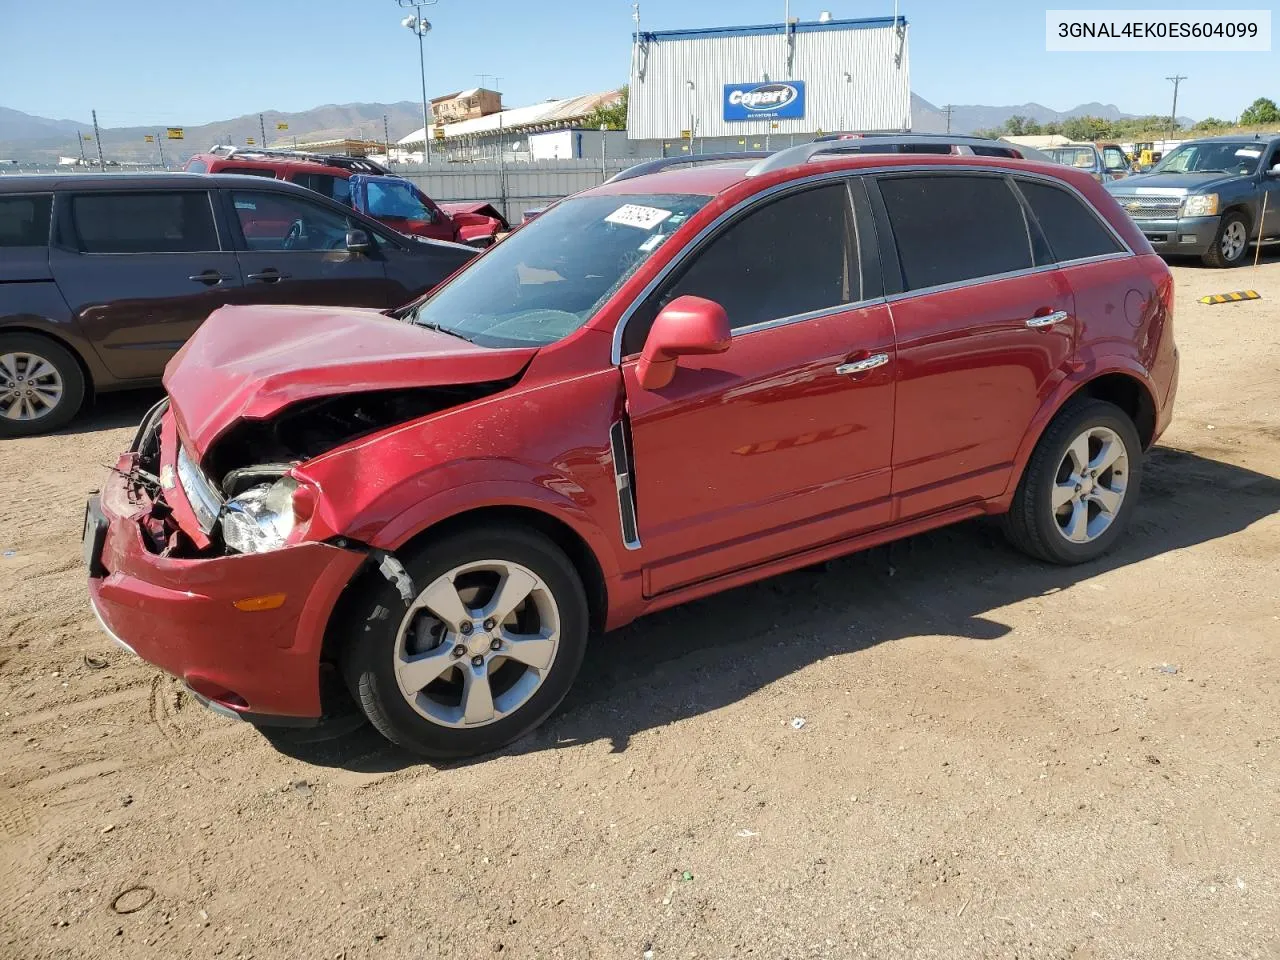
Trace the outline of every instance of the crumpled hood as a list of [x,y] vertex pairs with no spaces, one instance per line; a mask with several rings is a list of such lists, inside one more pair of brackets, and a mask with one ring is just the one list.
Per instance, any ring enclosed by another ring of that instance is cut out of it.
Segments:
[[392,318],[372,309],[272,305],[224,307],[214,312],[169,363],[163,376],[182,435],[200,459],[214,439],[239,419],[264,419],[299,401],[338,394],[495,381],[516,377],[536,352],[537,348],[487,349],[452,336]]
[[1144,174],[1132,175],[1106,185],[1107,190],[1112,194],[1118,196],[1141,195],[1170,195],[1197,191],[1214,186],[1227,181],[1238,179],[1237,175],[1217,172],[1208,173],[1156,174]]

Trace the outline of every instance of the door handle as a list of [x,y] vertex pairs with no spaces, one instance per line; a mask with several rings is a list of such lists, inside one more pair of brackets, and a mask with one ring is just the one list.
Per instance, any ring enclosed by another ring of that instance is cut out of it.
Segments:
[[1042,329],[1050,327],[1056,324],[1069,319],[1070,315],[1065,311],[1060,310],[1045,315],[1032,317],[1025,320],[1025,326],[1034,329]]
[[210,269],[200,274],[189,276],[189,280],[195,282],[200,282],[210,286],[218,285],[224,281],[234,279],[234,277],[222,274],[216,270]]
[[256,281],[269,282],[275,282],[285,279],[289,279],[289,275],[280,272],[274,268],[268,268],[263,271],[258,273],[251,273],[247,275],[247,279]]
[[842,375],[854,375],[864,373],[885,365],[889,362],[889,356],[886,352],[872,355],[863,359],[842,364],[835,368],[836,373]]

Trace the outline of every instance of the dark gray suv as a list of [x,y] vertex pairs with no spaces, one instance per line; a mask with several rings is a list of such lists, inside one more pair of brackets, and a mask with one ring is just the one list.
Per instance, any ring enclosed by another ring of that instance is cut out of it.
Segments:
[[1149,173],[1106,184],[1109,191],[1131,217],[1158,253],[1169,255],[1194,255],[1213,268],[1235,266],[1247,263],[1251,244],[1280,239],[1280,134],[1222,136],[1186,142],[1167,154]]
[[262,303],[393,308],[417,298],[477,254],[473,247],[406,237],[346,207],[293,184],[243,175],[112,174],[0,177],[0,438],[33,434],[64,426],[92,393],[158,383],[167,361],[213,311],[224,305]]

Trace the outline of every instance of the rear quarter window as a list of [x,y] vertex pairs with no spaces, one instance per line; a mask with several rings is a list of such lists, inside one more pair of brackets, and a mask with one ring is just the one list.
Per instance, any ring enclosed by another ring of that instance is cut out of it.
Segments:
[[189,160],[185,168],[186,172],[197,173],[208,173],[208,166],[204,161],[194,158]]
[[930,174],[879,178],[878,182],[899,256],[905,290],[914,290],[1029,269],[1034,265],[1030,237],[1022,207],[1003,177]]
[[52,199],[50,194],[0,197],[0,248],[44,246],[48,245]]
[[1124,248],[1089,206],[1067,190],[1041,181],[1019,180],[1018,185],[1026,199],[1048,242],[1055,260],[1061,262],[1118,253]]

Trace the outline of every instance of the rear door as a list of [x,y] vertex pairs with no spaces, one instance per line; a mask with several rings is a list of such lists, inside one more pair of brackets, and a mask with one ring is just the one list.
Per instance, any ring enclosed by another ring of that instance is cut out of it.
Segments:
[[402,178],[393,176],[354,175],[351,186],[353,199],[357,209],[403,234],[450,241],[457,239],[457,228],[451,217],[441,210],[410,182]]
[[351,228],[364,229],[365,225],[333,207],[290,192],[234,187],[221,190],[225,202],[231,204],[232,231],[245,284],[241,302],[377,307],[382,308],[400,305],[402,294],[398,284],[388,280],[384,260],[376,247],[369,252],[350,252],[346,246],[346,233]]
[[[647,592],[649,596],[855,534],[888,521],[895,365],[892,323],[880,293],[870,215],[864,204],[861,230],[850,203],[850,184],[838,181],[795,191],[757,205],[713,235],[661,284],[628,322],[623,334],[623,371],[632,439],[638,538]],[[734,331],[731,347],[722,355],[682,359],[672,383],[660,390],[645,390],[636,379],[637,356],[655,314],[672,299],[691,294],[711,299],[725,307]],[[859,249],[860,235],[873,246]]]
[[233,300],[242,283],[235,253],[221,241],[207,189],[74,190],[57,196],[56,243],[50,250],[50,266],[65,300],[112,375],[122,379],[159,378],[168,360],[213,310]]
[[893,284],[899,292],[889,295],[898,345],[896,424],[893,447],[893,490],[898,520],[1000,495],[1005,490],[1018,445],[1041,403],[1061,377],[1074,349],[1076,324],[1071,290],[1062,274],[1049,263],[1044,243],[1007,177],[996,173],[909,172],[876,177],[873,191],[888,291]]

